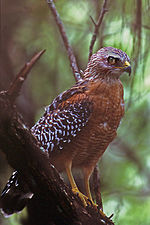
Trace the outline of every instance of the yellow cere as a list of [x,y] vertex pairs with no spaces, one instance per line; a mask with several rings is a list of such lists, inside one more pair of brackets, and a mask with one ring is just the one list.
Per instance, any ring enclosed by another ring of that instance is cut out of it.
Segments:
[[130,66],[130,63],[127,61],[125,61],[124,66],[126,67]]

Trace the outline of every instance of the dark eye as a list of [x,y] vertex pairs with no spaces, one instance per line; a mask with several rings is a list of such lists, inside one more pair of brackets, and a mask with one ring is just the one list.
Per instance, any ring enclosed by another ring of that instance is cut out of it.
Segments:
[[116,58],[112,56],[109,56],[108,58],[108,62],[112,65],[116,64],[117,62],[118,64],[119,58]]

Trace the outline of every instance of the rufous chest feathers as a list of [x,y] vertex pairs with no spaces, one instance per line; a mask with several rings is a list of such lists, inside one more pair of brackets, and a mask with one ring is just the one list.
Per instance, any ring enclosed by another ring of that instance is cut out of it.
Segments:
[[100,80],[95,82],[90,82],[88,86],[87,94],[92,102],[93,102],[93,112],[92,117],[93,123],[102,123],[106,124],[107,123],[111,129],[117,129],[119,125],[120,121],[124,114],[124,106],[123,91],[123,87],[121,81],[118,79],[116,79],[110,82],[104,80]]

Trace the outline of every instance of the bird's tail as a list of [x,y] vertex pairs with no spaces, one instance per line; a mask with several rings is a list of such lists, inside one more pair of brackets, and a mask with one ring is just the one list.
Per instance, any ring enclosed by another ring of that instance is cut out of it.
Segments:
[[21,176],[19,175],[17,171],[15,171],[10,178],[1,194],[0,199],[0,208],[5,217],[7,217],[14,213],[16,213],[22,210],[26,205],[28,201],[32,196],[33,195],[29,190],[28,186],[27,185],[23,180]]

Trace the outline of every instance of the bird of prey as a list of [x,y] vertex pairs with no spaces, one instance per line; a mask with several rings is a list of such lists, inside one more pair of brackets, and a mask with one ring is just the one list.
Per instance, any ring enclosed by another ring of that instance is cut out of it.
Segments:
[[[97,53],[93,54],[84,72],[82,79],[69,89],[58,96],[53,101],[45,110],[44,115],[39,120],[31,129],[31,131],[38,141],[43,151],[47,153],[50,161],[57,169],[59,172],[66,171],[69,180],[74,193],[78,193],[84,204],[86,206],[88,198],[94,205],[90,191],[89,180],[91,175],[96,164],[107,148],[109,144],[113,141],[116,136],[117,129],[124,114],[124,109],[123,86],[119,78],[122,73],[125,72],[131,73],[130,59],[126,53],[119,49],[111,47],[105,47],[100,49]],[[22,176],[15,171],[10,180],[7,184],[1,196],[1,208],[7,215],[21,210],[26,203],[30,192],[26,186],[24,187]],[[83,173],[85,188],[85,196],[79,191],[72,174],[72,168],[79,168]]]

